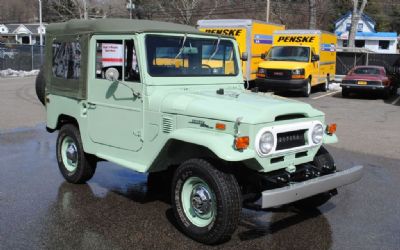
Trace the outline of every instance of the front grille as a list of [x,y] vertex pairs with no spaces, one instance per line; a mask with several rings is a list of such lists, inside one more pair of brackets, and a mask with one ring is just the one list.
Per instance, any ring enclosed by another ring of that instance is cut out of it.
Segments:
[[306,142],[305,140],[306,128],[302,130],[292,131],[288,132],[280,133],[277,134],[277,143],[276,150],[281,150],[304,146]]
[[273,69],[267,69],[266,72],[266,78],[276,79],[283,80],[287,80],[291,79],[291,70]]

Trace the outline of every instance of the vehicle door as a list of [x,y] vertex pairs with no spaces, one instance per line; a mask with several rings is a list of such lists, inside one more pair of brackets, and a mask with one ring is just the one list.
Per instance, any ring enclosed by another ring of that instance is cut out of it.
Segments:
[[142,148],[143,111],[142,92],[143,88],[139,71],[139,57],[136,53],[137,49],[137,42],[133,36],[93,36],[90,46],[92,55],[88,58],[93,61],[91,69],[93,71],[89,74],[88,95],[88,121],[89,133],[91,140],[97,143],[111,147],[125,150],[138,151]]
[[310,59],[311,63],[312,77],[312,86],[317,85],[319,83],[320,73],[320,66],[319,68],[320,63],[318,59],[318,61],[312,61],[313,56],[316,55],[317,55],[313,47],[311,49],[311,55]]

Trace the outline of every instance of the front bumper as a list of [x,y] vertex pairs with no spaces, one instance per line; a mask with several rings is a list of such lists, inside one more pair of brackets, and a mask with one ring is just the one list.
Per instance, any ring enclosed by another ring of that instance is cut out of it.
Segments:
[[283,90],[303,90],[305,89],[308,82],[308,79],[295,79],[283,80],[264,78],[257,78],[255,81],[257,87],[261,90],[278,90],[276,91]]
[[261,194],[261,198],[255,203],[262,208],[269,208],[286,204],[310,197],[317,194],[327,192],[333,189],[350,184],[357,181],[361,179],[363,172],[363,166],[354,166],[352,168],[337,172],[327,175],[319,177],[306,181],[298,183],[293,184],[285,187],[269,190],[263,191]]
[[340,86],[344,89],[359,90],[360,90],[383,91],[389,88],[389,86],[379,85],[367,85],[349,84],[343,84],[343,82]]

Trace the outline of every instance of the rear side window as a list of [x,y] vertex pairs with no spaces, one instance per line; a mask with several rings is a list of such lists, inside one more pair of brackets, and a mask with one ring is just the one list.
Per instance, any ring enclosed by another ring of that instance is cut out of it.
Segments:
[[81,47],[79,41],[74,41],[72,42],[54,42],[52,46],[53,50],[53,54],[52,67],[53,76],[60,78],[69,79],[80,79],[81,63]]

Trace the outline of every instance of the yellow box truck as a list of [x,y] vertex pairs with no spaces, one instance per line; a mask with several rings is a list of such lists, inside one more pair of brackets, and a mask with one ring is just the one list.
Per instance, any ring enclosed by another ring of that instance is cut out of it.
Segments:
[[273,45],[267,54],[262,57],[266,60],[259,64],[256,82],[256,86],[261,90],[269,91],[290,90],[294,90],[301,91],[304,96],[308,97],[311,92],[311,87],[319,85],[324,92],[328,90],[330,81],[334,80],[336,68],[336,49],[337,39],[336,35],[328,32],[317,30],[285,30],[274,32],[273,39]]
[[199,20],[197,23],[197,27],[200,31],[236,37],[239,46],[240,54],[247,51],[247,61],[242,61],[243,75],[245,81],[255,81],[257,72],[258,65],[262,60],[261,55],[268,52],[273,43],[272,36],[274,31],[286,29],[284,25],[279,25],[251,19],[213,19],[209,20]]

